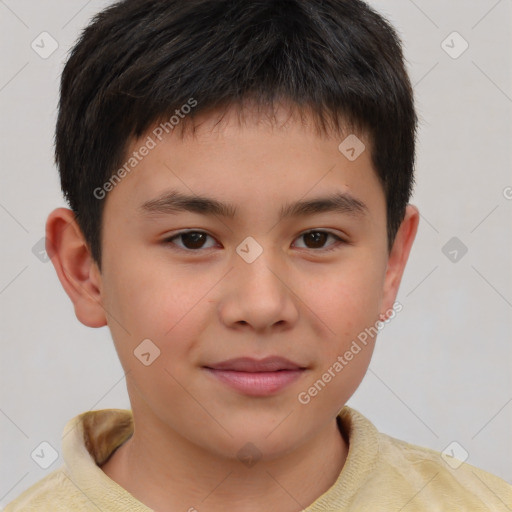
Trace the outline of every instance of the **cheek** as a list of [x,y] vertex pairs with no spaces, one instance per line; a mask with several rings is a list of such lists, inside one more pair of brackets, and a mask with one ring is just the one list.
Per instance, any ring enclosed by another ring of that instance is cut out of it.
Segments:
[[155,336],[160,338],[170,331],[193,307],[204,293],[203,288],[207,283],[200,284],[198,279],[185,270],[176,268],[160,258],[149,259],[138,254],[134,250],[134,254],[127,253],[120,262],[113,267],[111,272],[107,272],[106,289],[109,294],[105,297],[105,306],[124,321],[128,330],[147,337]]
[[105,288],[109,292],[104,298],[105,309],[108,311],[109,325],[116,348],[125,370],[139,370],[139,363],[134,356],[134,352],[142,341],[148,339],[158,347],[159,352],[158,363],[167,368],[176,367],[176,362],[188,357],[188,352],[195,350],[195,342],[204,328],[212,307],[205,296],[206,292],[213,287],[218,278],[214,275],[192,273],[163,264],[156,261],[137,264],[137,260],[126,257],[125,261],[116,266],[113,272],[106,272]]
[[331,349],[327,353],[340,350],[366,328],[374,324],[378,320],[382,299],[384,276],[383,264],[372,259],[362,257],[351,261],[346,261],[336,269],[330,268],[323,274],[317,274],[315,279],[308,281],[307,285],[302,287],[301,296],[308,307],[321,321],[326,329],[323,336]]
[[374,328],[380,311],[384,273],[383,265],[373,259],[360,258],[357,262],[346,262],[335,271],[330,270],[327,276],[318,276],[301,290],[305,301],[324,327],[316,339],[318,357],[314,371],[301,390],[297,400],[305,414],[320,417],[334,417],[353,394],[361,382],[368,368],[374,348]]

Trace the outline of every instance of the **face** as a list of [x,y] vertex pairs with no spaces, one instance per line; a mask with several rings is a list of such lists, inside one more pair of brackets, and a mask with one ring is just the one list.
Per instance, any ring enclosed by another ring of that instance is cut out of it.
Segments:
[[[292,118],[274,126],[251,117],[241,124],[231,110],[220,125],[205,117],[196,133],[182,138],[171,132],[159,141],[151,132],[132,143],[129,154],[139,149],[151,135],[156,144],[107,196],[104,210],[100,285],[101,301],[122,364],[127,374],[128,389],[136,421],[148,421],[216,454],[232,456],[249,441],[270,458],[297,447],[327,426],[354,392],[367,370],[375,342],[370,337],[357,353],[352,342],[379,320],[379,315],[392,307],[396,291],[389,283],[385,196],[371,163],[370,149],[363,135],[358,136],[368,147],[351,162],[338,148],[343,137],[318,135]],[[233,364],[234,358],[250,358]]]

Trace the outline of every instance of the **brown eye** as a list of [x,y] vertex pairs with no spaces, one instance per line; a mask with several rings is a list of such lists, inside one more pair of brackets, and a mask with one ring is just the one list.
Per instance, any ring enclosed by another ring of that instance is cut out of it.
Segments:
[[[339,243],[344,241],[341,238],[334,234],[326,231],[318,231],[310,231],[303,234],[299,236],[297,240],[303,240],[303,245],[298,245],[299,248],[327,250],[334,249]],[[327,245],[326,244],[330,238],[334,240],[334,242],[332,242]]]
[[189,233],[185,233],[180,235],[182,240],[185,247],[189,249],[197,249],[201,248],[204,244],[206,240],[207,236],[203,233],[197,232],[191,232]]
[[[198,231],[189,231],[185,232],[179,233],[165,240],[165,243],[170,243],[175,245],[180,249],[193,251],[195,250],[212,248],[215,244],[215,240],[211,236],[204,232]],[[209,238],[213,242],[207,242]]]
[[328,238],[328,234],[324,232],[311,232],[304,235],[303,234],[305,243],[308,248],[322,248]]

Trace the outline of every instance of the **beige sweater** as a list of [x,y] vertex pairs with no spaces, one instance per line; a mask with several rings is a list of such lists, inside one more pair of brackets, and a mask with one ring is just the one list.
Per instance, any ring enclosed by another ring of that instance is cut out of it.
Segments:
[[[345,406],[338,416],[349,437],[349,450],[346,462],[336,482],[304,510],[308,512],[365,511],[375,512],[386,511],[402,512],[469,511],[512,512],[512,486],[500,478],[467,464],[457,465],[454,459],[444,460],[438,452],[406,443],[378,432],[371,422],[355,410]],[[81,511],[124,512],[147,512],[151,510],[106,475],[99,467],[133,432],[131,410],[103,410],[86,412],[71,420],[64,430],[62,446],[63,466],[51,473],[24,492],[6,508],[4,512],[61,512]],[[198,505],[197,511],[205,509]]]

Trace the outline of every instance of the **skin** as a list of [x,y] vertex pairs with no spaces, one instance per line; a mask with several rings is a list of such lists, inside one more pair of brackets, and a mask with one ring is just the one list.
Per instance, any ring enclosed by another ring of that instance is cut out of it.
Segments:
[[[391,251],[387,249],[385,195],[371,164],[370,145],[362,134],[367,149],[354,161],[349,161],[337,148],[346,135],[320,135],[280,107],[274,123],[249,113],[243,121],[230,109],[220,124],[215,117],[203,115],[197,131],[182,138],[172,131],[107,195],[103,219],[101,272],[92,257],[70,210],[60,208],[50,214],[47,224],[48,245],[58,276],[74,304],[77,317],[83,324],[93,327],[108,325],[124,370],[135,423],[135,434],[102,466],[105,473],[146,505],[159,511],[192,510],[225,511],[228,507],[240,511],[282,510],[292,512],[304,509],[334,484],[346,460],[348,446],[336,423],[336,416],[359,385],[368,368],[376,339],[372,339],[306,406],[298,401],[299,393],[307,390],[350,346],[356,336],[391,311],[418,224],[418,209],[409,205]],[[307,368],[296,381],[273,396],[253,397],[236,392],[208,374],[202,366],[245,355],[259,359],[271,355],[283,355]],[[170,190],[208,197],[237,206],[234,218],[188,212],[147,213],[140,206]],[[277,220],[282,205],[327,195],[336,191],[352,195],[367,206],[362,214],[327,211]],[[149,338],[162,351],[150,366],[145,366],[132,354],[141,341]],[[236,247],[250,235],[264,250],[250,265],[237,254]],[[204,248],[186,250],[188,238],[169,238],[192,228],[206,233]],[[250,441],[262,456],[251,468],[237,458],[238,451]],[[316,241],[303,233],[312,230],[331,232],[344,240],[329,236]],[[129,152],[141,146],[147,135],[133,142]]]

